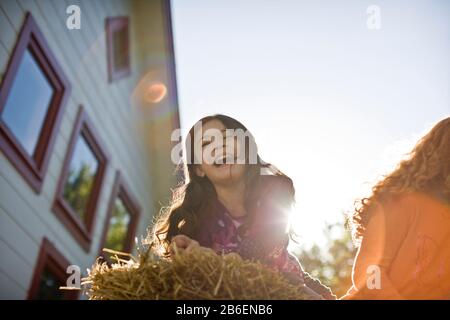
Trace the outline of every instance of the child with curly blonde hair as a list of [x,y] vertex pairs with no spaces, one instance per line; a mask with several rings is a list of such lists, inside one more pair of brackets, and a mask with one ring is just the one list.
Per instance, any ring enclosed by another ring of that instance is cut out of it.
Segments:
[[359,247],[354,263],[352,277],[353,285],[343,299],[450,299],[450,117],[440,122],[418,142],[407,160],[402,161],[396,169],[373,187],[371,196],[361,200],[351,219],[354,239]]

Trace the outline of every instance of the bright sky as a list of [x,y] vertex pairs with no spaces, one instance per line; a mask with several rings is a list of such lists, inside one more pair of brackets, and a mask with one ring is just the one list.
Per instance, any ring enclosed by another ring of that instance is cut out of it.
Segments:
[[[254,135],[263,159],[275,165],[294,180],[297,196],[294,224],[306,245],[325,243],[322,232],[325,222],[341,219],[343,211],[351,208],[355,198],[364,194],[371,182],[395,163],[433,123],[450,115],[450,1],[440,1],[339,1],[187,0],[172,0],[177,73],[182,129],[184,133],[200,118],[208,114],[223,113],[236,118],[245,124]],[[374,4],[380,9],[381,29],[375,30],[367,28],[367,7]]]

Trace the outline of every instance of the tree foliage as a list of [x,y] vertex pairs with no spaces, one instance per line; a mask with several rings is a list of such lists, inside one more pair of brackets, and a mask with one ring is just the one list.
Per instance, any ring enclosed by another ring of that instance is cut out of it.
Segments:
[[319,279],[324,284],[330,287],[335,295],[339,297],[343,296],[351,286],[351,277],[353,261],[356,253],[356,249],[353,245],[350,232],[347,229],[344,222],[337,222],[332,224],[327,224],[324,229],[324,233],[326,238],[326,245],[322,247],[315,245],[309,248],[301,247],[294,250],[300,261],[304,269],[312,276]]

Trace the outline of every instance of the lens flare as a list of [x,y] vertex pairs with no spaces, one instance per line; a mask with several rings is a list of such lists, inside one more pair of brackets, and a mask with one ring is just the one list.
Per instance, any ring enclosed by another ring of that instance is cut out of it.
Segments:
[[167,93],[167,87],[162,83],[161,84],[160,82],[149,85],[145,93],[145,101],[149,103],[158,103],[163,100]]

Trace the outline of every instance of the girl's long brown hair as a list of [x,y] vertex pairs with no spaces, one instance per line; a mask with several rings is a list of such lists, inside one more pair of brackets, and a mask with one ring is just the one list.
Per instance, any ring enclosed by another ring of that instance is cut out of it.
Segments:
[[[186,142],[186,163],[181,164],[184,175],[184,180],[173,192],[172,199],[170,205],[161,209],[160,213],[155,222],[147,240],[154,245],[163,256],[168,256],[171,239],[178,234],[184,234],[194,239],[201,222],[211,218],[217,197],[214,186],[207,177],[200,177],[195,173],[194,154],[194,125],[189,132]],[[272,165],[262,161],[257,153],[256,164],[249,164],[249,150],[257,150],[255,140],[244,125],[235,119],[221,114],[216,114],[198,120],[202,125],[214,119],[218,120],[228,129],[241,129],[248,134],[245,149],[246,153],[245,188],[245,209],[251,214],[254,205],[258,200],[261,188],[257,188],[261,182],[261,169],[269,170],[271,174],[284,180],[289,187],[287,200],[282,205],[293,205],[295,193],[292,180]],[[250,218],[248,223],[252,223]]]
[[401,161],[395,170],[380,181],[372,188],[372,193],[369,197],[360,199],[356,203],[355,209],[349,221],[352,228],[354,241],[358,246],[363,235],[375,206],[391,199],[396,195],[414,192],[418,192],[425,193],[440,199],[447,203],[450,203],[450,116],[436,124],[429,133],[422,137],[411,152],[406,160]]

